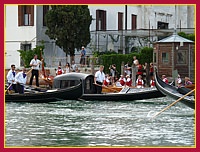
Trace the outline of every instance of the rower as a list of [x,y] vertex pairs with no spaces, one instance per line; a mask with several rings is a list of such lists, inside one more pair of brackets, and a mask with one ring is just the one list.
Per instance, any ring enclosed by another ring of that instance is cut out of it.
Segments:
[[168,80],[166,76],[167,75],[162,75],[162,80],[167,84],[168,84]]
[[126,82],[126,86],[130,86],[128,87],[132,86],[132,80],[129,75],[126,75],[126,79],[127,77]]
[[26,74],[25,71],[26,73],[26,68],[23,68],[21,72],[18,72],[16,76],[15,77],[16,86],[17,90],[19,93],[20,94],[24,94],[24,85],[26,84],[27,78]]
[[15,65],[13,64],[12,63],[11,68],[7,74],[7,79],[9,87],[8,88],[8,93],[12,92],[10,91],[13,90],[15,91],[16,94],[17,92],[15,79],[16,72],[15,69]]
[[143,76],[139,75],[137,80],[136,81],[136,87],[139,88],[144,88],[144,80],[143,82],[142,77]]
[[60,75],[64,73],[64,72],[61,68],[61,66],[58,66],[58,68],[56,72],[56,75]]
[[105,81],[105,75],[103,71],[104,70],[104,66],[102,64],[99,69],[100,70],[96,72],[95,75],[94,79],[94,83],[96,86],[96,92],[97,94],[101,94],[102,90],[102,87],[101,87],[103,84],[104,79]]

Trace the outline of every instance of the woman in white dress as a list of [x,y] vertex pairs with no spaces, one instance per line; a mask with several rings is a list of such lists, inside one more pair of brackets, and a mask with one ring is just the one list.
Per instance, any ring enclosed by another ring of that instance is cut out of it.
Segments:
[[65,73],[69,73],[70,71],[70,64],[68,63],[66,64]]

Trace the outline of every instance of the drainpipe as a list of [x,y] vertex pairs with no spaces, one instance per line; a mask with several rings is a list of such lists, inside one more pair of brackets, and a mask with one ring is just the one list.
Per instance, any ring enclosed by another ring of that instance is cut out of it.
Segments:
[[172,49],[172,75],[173,77],[174,65],[174,52],[175,46],[174,48],[175,43],[174,45],[175,42],[173,42]]
[[125,30],[127,30],[127,5],[125,5]]
[[188,60],[189,58],[188,63],[189,61],[188,66],[188,74],[190,79],[191,79],[191,75],[190,71],[191,69],[190,65],[191,61],[191,56],[190,58],[191,54],[190,45],[189,43],[189,51]]

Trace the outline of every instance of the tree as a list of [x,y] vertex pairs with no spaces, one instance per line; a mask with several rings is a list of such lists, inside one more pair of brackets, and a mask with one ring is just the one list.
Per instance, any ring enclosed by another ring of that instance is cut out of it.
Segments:
[[26,51],[22,50],[18,50],[19,53],[20,51],[20,56],[23,62],[25,68],[26,66],[26,68],[30,67],[30,62],[32,58],[33,60],[34,55],[37,54],[38,58],[41,59],[41,55],[45,54],[44,53],[43,51],[44,49],[44,45],[42,44],[43,45],[35,46],[37,47],[32,50],[28,50]]
[[185,32],[179,32],[178,35],[190,40],[195,42],[195,34],[194,33],[190,34],[186,34]]
[[45,17],[46,26],[47,26],[46,34],[52,39],[56,40],[56,45],[63,49],[63,50],[66,54],[66,58],[68,55],[69,54],[71,58],[73,58],[75,54],[75,49],[80,50],[82,45],[83,46],[88,46],[86,45],[90,43],[90,30],[89,30],[92,19],[92,16],[91,16],[87,5],[54,5],[51,10],[48,11]]

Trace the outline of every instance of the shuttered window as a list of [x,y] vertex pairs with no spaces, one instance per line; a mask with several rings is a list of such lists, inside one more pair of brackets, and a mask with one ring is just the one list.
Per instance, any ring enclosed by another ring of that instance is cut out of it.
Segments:
[[49,5],[43,5],[43,26],[46,26],[45,20],[45,16],[46,14],[49,10]]
[[138,29],[137,28],[137,15],[132,14],[132,30]]
[[34,26],[34,5],[19,5],[18,8],[18,26]]
[[123,13],[119,12],[118,13],[118,30],[123,30]]
[[96,10],[96,30],[99,31],[97,30],[101,30],[105,31],[106,29],[106,11],[102,10]]

